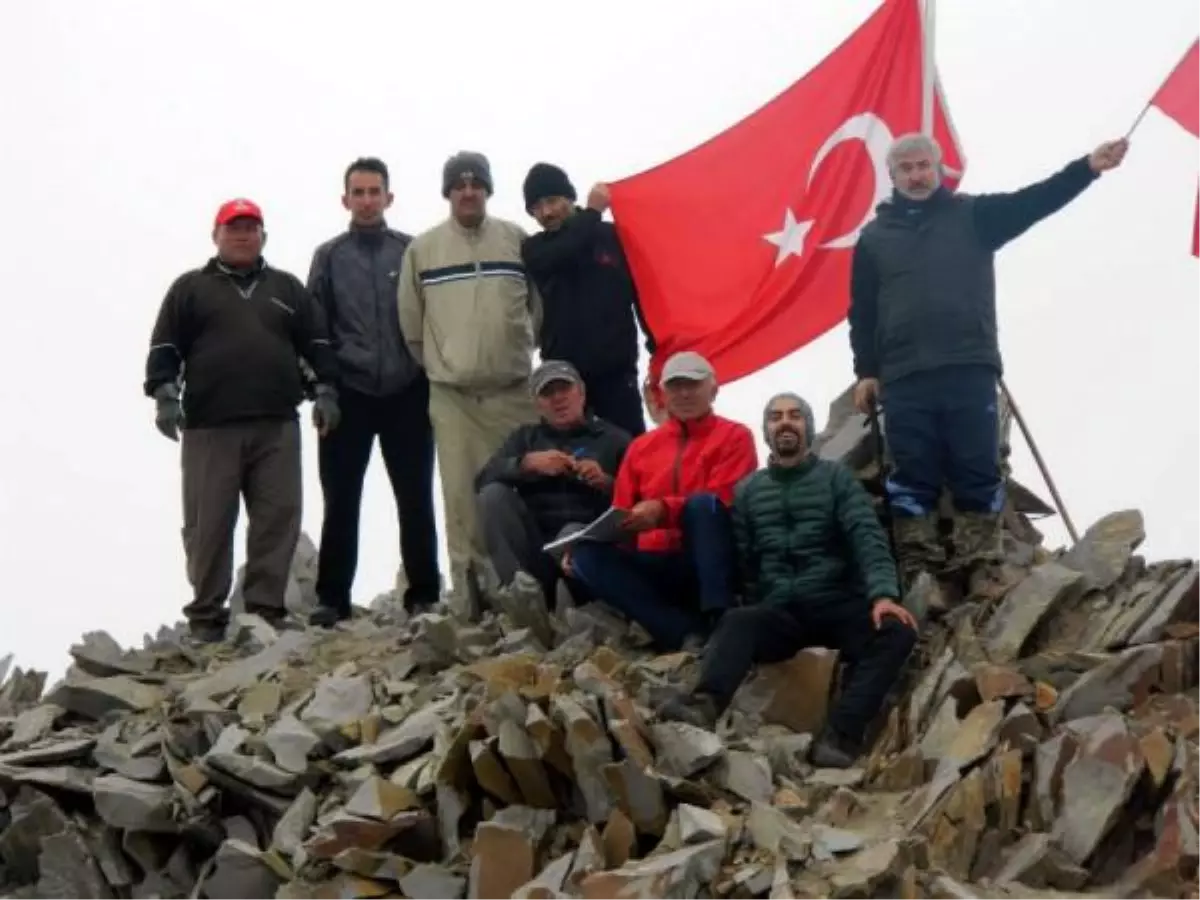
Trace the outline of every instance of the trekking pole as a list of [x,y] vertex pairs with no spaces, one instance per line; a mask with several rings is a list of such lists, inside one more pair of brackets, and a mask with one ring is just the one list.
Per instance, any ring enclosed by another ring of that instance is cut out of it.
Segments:
[[[871,431],[873,448],[877,466],[880,485],[883,492],[883,509],[884,523],[890,550],[894,560],[898,560],[898,551],[891,505],[887,495],[886,480],[886,447],[879,420],[879,408],[872,403],[871,411],[868,415],[868,423]],[[902,602],[905,588],[902,583],[898,585],[901,596],[896,599]]]
[[1067,511],[1061,496],[1026,422],[1012,394],[1004,380],[1000,378],[999,383],[1001,389],[1017,423],[1029,447],[1045,483],[1050,491],[1057,510],[1062,518],[1073,544],[1079,542],[1079,537],[1072,520]]

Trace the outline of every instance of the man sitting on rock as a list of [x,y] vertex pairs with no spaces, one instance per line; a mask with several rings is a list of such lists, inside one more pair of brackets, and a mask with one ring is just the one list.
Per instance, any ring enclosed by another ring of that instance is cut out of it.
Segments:
[[[476,477],[478,513],[489,557],[506,607],[530,613],[544,621],[546,607],[552,603],[560,572],[556,561],[541,548],[569,527],[585,525],[601,515],[610,505],[615,475],[631,440],[626,431],[585,412],[586,396],[582,376],[572,364],[552,359],[543,363],[530,377],[530,387],[542,420],[537,424],[517,427]],[[578,596],[579,585],[570,586]]]
[[820,767],[850,768],[861,750],[865,732],[897,678],[917,638],[915,618],[897,602],[897,574],[884,531],[866,492],[843,464],[818,458],[808,450],[814,430],[811,407],[800,397],[787,393],[774,396],[764,411],[764,431],[771,454],[769,465],[738,484],[733,505],[734,530],[747,605],[727,612],[705,650],[695,689],[666,703],[662,715],[711,728],[730,703],[738,687],[755,664],[781,662],[812,645],[837,649],[850,663],[839,700],[811,751],[811,762]]
[[733,538],[728,508],[736,483],[757,468],[757,451],[749,428],[712,412],[717,388],[713,367],[703,356],[690,351],[676,354],[666,361],[661,378],[668,418],[664,424],[634,439],[617,476],[612,505],[628,512],[624,527],[636,536],[636,546],[580,541],[564,559],[564,568],[581,580],[594,595],[644,627],[658,646],[668,651],[686,647],[698,649],[716,621],[733,603],[734,582]]

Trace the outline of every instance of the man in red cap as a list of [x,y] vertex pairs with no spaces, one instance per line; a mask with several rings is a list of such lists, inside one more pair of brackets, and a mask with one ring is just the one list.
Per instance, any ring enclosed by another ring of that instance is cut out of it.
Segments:
[[195,594],[184,610],[193,639],[202,642],[220,641],[228,619],[226,600],[233,583],[233,539],[241,499],[248,509],[247,561],[243,591],[247,610],[276,623],[283,621],[289,568],[299,536],[302,499],[300,439],[296,409],[307,391],[300,363],[305,360],[315,374],[313,422],[322,434],[336,427],[340,415],[336,395],[337,369],[321,311],[302,283],[292,274],[269,266],[261,256],[265,238],[262,212],[254,202],[241,198],[223,203],[216,215],[212,234],[217,253],[203,266],[175,279],[162,302],[152,334],[146,366],[145,393],[156,400],[156,426],[164,436],[177,441],[182,430],[183,532],[188,577]]

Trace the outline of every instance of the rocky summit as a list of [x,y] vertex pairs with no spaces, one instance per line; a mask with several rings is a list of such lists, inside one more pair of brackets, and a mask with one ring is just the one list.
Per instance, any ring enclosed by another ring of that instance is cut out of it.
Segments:
[[[409,618],[392,592],[335,630],[275,629],[256,617],[236,615],[225,643],[196,651],[167,628],[139,649],[123,649],[106,633],[88,633],[71,651],[74,663],[60,684],[0,662],[0,897],[419,898],[1197,896],[1198,568],[1195,561],[1148,562],[1136,555],[1145,527],[1136,510],[1107,515],[1067,551],[1048,551],[1032,522],[1041,501],[1013,482],[1004,558],[989,581],[937,617],[923,610],[922,641],[856,769],[822,771],[806,763],[806,750],[840,687],[837,654],[814,649],[755,673],[713,732],[658,719],[661,699],[695,670],[690,654],[654,655],[641,634],[602,606],[562,607],[548,624],[488,611],[473,625],[436,611]],[[844,405],[835,407],[818,452],[845,458],[871,483],[870,431]],[[311,578],[311,545],[304,544],[289,605],[299,605]]]

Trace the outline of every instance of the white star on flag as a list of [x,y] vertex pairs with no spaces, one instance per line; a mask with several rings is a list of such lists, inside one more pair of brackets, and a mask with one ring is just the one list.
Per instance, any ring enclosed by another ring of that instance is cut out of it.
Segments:
[[764,239],[778,247],[775,264],[777,268],[789,255],[802,256],[804,249],[804,242],[808,233],[814,225],[814,220],[809,220],[798,222],[790,208],[786,208],[782,231],[764,235]]

